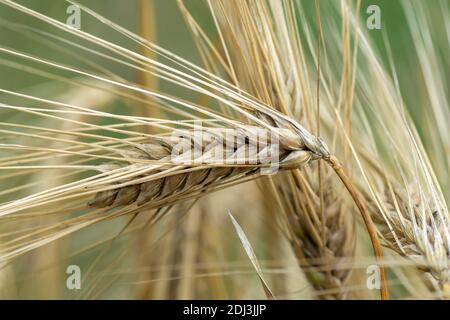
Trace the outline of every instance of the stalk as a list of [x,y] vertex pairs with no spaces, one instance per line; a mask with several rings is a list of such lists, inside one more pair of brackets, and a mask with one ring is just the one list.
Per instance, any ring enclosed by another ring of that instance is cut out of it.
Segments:
[[381,244],[379,239],[375,225],[364,203],[361,199],[360,195],[345,172],[340,162],[335,156],[331,156],[327,161],[333,169],[340,179],[350,194],[352,198],[359,210],[363,219],[370,238],[373,246],[375,256],[378,262],[378,265],[380,269],[380,278],[381,282],[380,293],[381,300],[385,300],[389,299],[389,294],[387,284],[387,280],[384,266],[383,261],[383,256]]

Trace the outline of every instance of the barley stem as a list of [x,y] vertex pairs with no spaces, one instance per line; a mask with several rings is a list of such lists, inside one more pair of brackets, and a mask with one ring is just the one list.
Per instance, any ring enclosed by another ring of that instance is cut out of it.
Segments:
[[375,225],[371,217],[358,192],[353,185],[344,170],[341,164],[337,158],[333,156],[331,156],[328,161],[331,166],[342,182],[350,194],[358,208],[364,221],[366,227],[371,240],[374,251],[380,270],[380,278],[381,282],[380,295],[382,300],[386,300],[389,299],[389,294],[387,286],[387,282],[385,270],[383,263],[383,256],[382,249]]

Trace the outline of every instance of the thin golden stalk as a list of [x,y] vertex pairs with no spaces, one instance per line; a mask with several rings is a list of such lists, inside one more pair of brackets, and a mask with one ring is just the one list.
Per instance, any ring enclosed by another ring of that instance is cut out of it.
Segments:
[[378,261],[379,266],[380,270],[380,278],[381,282],[380,295],[383,300],[389,299],[389,294],[387,284],[387,280],[383,262],[383,254],[380,241],[378,235],[376,227],[366,206],[360,195],[343,169],[343,168],[338,159],[332,156],[329,160],[329,163],[335,172],[339,177],[346,188],[352,197],[360,212],[371,240],[375,255]]

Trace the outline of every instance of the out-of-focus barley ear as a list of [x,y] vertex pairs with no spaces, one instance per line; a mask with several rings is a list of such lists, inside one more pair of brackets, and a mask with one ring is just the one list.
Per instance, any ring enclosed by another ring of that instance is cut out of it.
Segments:
[[[354,243],[351,220],[344,213],[350,211],[347,204],[341,202],[336,192],[337,188],[330,184],[335,183],[329,173],[323,182],[324,191],[323,200],[326,231],[322,231],[322,226],[320,210],[319,195],[317,184],[310,189],[306,185],[306,180],[302,176],[296,181],[297,191],[305,202],[297,204],[298,208],[292,216],[297,221],[291,222],[296,238],[295,240],[302,249],[297,251],[303,255],[299,259],[300,264],[305,270],[306,274],[310,280],[318,297],[328,299],[344,299],[350,294],[344,290],[349,284],[352,268],[348,267],[354,255]],[[322,243],[324,238],[327,243]],[[322,237],[322,232],[326,234]],[[321,294],[322,290],[326,294]]]

